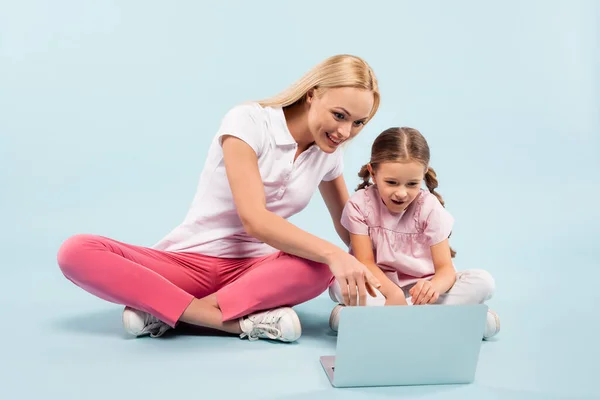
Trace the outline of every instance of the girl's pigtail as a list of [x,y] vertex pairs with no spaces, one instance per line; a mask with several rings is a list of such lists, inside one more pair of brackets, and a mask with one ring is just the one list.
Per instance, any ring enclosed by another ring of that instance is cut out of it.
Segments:
[[368,164],[364,164],[361,168],[358,174],[358,175],[362,180],[363,178],[363,182],[359,184],[357,188],[354,190],[357,191],[363,189],[373,184],[370,181],[371,176],[369,171],[368,168]]
[[[428,169],[425,175],[425,182],[428,189],[438,199],[442,206],[446,206],[445,205],[444,201],[441,195],[434,190],[438,187],[438,182],[436,173],[432,168],[428,168]],[[456,253],[451,247],[450,249],[451,253],[451,257],[454,258]],[[452,235],[450,233],[449,237]]]

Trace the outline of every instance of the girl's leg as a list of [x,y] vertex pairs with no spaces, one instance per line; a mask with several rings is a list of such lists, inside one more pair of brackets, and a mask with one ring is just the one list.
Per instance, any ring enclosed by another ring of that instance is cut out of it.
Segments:
[[169,253],[123,243],[104,237],[93,235],[76,235],[65,241],[58,252],[58,263],[64,275],[75,284],[98,297],[111,302],[124,305],[151,314],[173,328],[185,309],[196,296],[204,296],[213,291],[214,273],[208,268],[194,262],[193,257],[181,254]]
[[490,273],[481,269],[472,269],[457,272],[456,277],[456,281],[452,288],[447,293],[440,295],[437,304],[443,304],[447,305],[458,304],[481,304],[488,300],[493,296],[495,288],[495,281]]
[[[495,288],[495,281],[490,273],[481,269],[471,269],[457,272],[456,277],[456,282],[449,291],[438,298],[437,304],[448,305],[473,304],[481,304],[488,300],[493,296]],[[486,324],[483,336],[484,339],[488,339],[497,334],[500,330],[500,321],[498,316],[493,310],[488,309]],[[409,287],[403,288],[407,294],[410,287]]]
[[[440,304],[478,304],[490,299],[494,293],[495,285],[494,279],[487,271],[479,269],[474,269],[457,272],[456,277],[456,281],[452,288],[446,293],[441,295],[436,303]],[[337,282],[334,282],[329,289],[329,293],[332,300],[339,303],[343,302],[341,291]],[[375,298],[367,295],[367,306],[382,306],[385,302],[385,298],[377,291],[375,292],[379,295]],[[411,284],[402,288],[408,300],[410,288],[415,284]],[[391,273],[385,273],[393,282],[397,283],[397,278],[395,274]]]
[[[491,298],[494,292],[495,284],[493,277],[487,271],[479,269],[474,269],[457,272],[456,281],[452,288],[446,293],[439,297],[437,304],[480,304]],[[498,315],[493,311],[489,309],[486,324],[486,329],[484,334],[484,338],[489,338],[495,335],[500,330],[500,323]],[[343,302],[339,286],[334,282],[329,289],[331,300],[341,303]],[[339,323],[339,308],[343,306],[338,305],[333,310],[330,317],[329,323],[332,330],[336,331]],[[385,302],[385,298],[378,293],[378,298],[367,297],[367,306],[383,306]],[[408,303],[411,304],[409,290],[415,284],[411,284],[403,287]],[[397,278],[394,273],[386,274],[393,282],[398,283]]]

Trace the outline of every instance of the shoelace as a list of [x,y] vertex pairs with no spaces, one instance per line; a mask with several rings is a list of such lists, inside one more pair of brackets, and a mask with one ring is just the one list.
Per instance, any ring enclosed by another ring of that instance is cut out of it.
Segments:
[[147,315],[143,332],[146,333],[146,332],[150,333],[150,336],[154,338],[161,336],[170,329],[170,326],[159,320],[155,317],[148,313]]
[[276,328],[274,325],[280,320],[281,316],[276,312],[270,311],[265,313],[258,322],[258,316],[252,316],[247,319],[252,323],[252,328],[249,332],[245,332],[240,335],[241,338],[248,337],[248,339],[252,341],[264,337],[275,340],[280,338],[282,334],[280,329]]
[[253,325],[253,327],[251,331],[247,333],[242,333],[239,337],[243,338],[247,336],[250,341],[254,341],[266,336],[267,338],[275,340],[281,338],[281,331],[277,328],[273,327],[272,325],[262,324]]

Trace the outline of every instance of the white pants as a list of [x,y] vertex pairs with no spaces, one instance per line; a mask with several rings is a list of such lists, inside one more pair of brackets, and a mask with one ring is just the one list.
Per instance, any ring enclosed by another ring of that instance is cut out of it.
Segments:
[[[437,304],[455,305],[460,304],[480,304],[491,298],[495,289],[495,282],[491,274],[484,270],[480,269],[472,269],[461,271],[456,273],[456,281],[449,291],[440,295],[436,303]],[[343,304],[343,298],[339,284],[336,280],[329,288],[329,294],[332,300]],[[386,299],[376,288],[375,291],[378,297],[373,297],[367,293],[367,306],[384,306]],[[413,284],[402,287],[410,305],[409,290],[415,285]],[[387,277],[398,285],[397,274],[386,272]]]

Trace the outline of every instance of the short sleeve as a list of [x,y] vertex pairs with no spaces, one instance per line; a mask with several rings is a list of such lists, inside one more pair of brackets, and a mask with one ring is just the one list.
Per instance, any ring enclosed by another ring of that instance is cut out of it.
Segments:
[[440,243],[449,237],[453,229],[454,219],[450,213],[445,209],[434,195],[429,195],[424,206],[425,227],[424,232],[429,241],[430,246]]
[[342,212],[341,223],[350,233],[360,235],[369,235],[369,228],[366,220],[364,190],[361,190],[349,199]]
[[245,104],[234,107],[228,111],[222,120],[217,135],[217,140],[221,146],[223,136],[228,135],[234,136],[246,142],[255,152],[259,157],[262,151],[265,141],[264,126],[263,121],[265,117],[259,105],[251,104]]
[[344,166],[344,161],[343,152],[340,148],[336,153],[335,157],[336,157],[333,167],[331,168],[323,178],[323,181],[331,181],[335,179],[343,174]]

